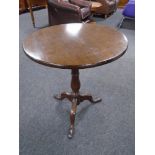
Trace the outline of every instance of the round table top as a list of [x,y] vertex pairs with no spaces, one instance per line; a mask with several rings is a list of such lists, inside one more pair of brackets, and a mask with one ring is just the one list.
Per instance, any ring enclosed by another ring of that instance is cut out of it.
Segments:
[[75,23],[73,24],[64,24],[41,29],[33,33],[27,37],[23,44],[24,51],[29,57],[39,63],[49,66],[58,68],[69,69],[73,69],[75,68],[80,69],[93,67],[105,64],[115,60],[124,54],[127,48],[128,43],[127,39],[125,35],[113,28],[106,26],[94,24],[87,24]]

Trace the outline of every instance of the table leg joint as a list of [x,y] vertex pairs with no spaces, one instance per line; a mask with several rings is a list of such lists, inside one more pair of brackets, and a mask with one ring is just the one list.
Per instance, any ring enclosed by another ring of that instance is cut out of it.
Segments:
[[92,103],[97,103],[102,101],[102,99],[100,98],[93,98],[92,95],[88,94],[84,94],[86,95],[80,95],[79,99],[80,97],[80,102],[82,102],[86,100],[90,101]]
[[72,101],[74,97],[75,96],[71,93],[65,92],[63,92],[57,95],[54,95],[54,98],[58,100],[68,99],[68,100],[72,102]]

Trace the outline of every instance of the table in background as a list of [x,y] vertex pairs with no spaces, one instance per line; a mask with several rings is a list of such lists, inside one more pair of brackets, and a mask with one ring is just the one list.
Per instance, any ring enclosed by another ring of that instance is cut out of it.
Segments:
[[91,11],[94,12],[99,8],[103,5],[102,4],[98,2],[92,1],[91,2],[92,4]]

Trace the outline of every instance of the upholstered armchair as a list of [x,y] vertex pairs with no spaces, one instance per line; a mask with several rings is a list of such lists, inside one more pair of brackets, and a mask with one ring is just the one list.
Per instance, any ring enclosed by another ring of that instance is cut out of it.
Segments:
[[101,14],[108,16],[115,12],[117,8],[117,3],[118,5],[119,0],[94,0],[102,4],[103,5],[99,8],[97,8],[99,9],[95,11],[96,13]]
[[86,22],[90,20],[91,14],[91,3],[87,1],[77,0],[71,0],[67,1],[59,0],[48,0],[48,9],[49,25],[54,25],[70,23],[75,23]]

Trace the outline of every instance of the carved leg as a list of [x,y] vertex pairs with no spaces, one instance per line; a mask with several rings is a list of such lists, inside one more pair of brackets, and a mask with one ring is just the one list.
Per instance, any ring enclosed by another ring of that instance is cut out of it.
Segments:
[[77,106],[77,99],[73,99],[72,106],[70,114],[70,126],[68,134],[68,138],[72,138],[74,133],[74,125],[76,112]]
[[80,95],[80,102],[84,102],[82,101],[87,100],[91,102],[92,103],[97,103],[103,100],[100,98],[93,99],[93,97],[92,96],[87,94],[88,95]]
[[62,100],[66,98],[72,102],[73,98],[73,97],[72,93],[62,92],[64,93],[62,93],[59,95],[54,95],[54,98],[58,100]]
[[70,126],[68,134],[68,138],[72,138],[74,133],[74,126],[75,118],[77,107],[80,103],[80,102],[84,102],[82,101],[87,100],[91,102],[92,103],[96,103],[101,101],[101,99],[99,98],[93,99],[93,97],[92,96],[88,94],[84,95],[82,95],[79,93],[80,87],[79,70],[77,69],[72,69],[72,76],[71,83],[72,93],[70,93],[64,92],[59,95],[55,95],[54,98],[60,100],[62,100],[66,98],[72,102],[72,105],[70,113]]
[[79,93],[80,85],[79,74],[79,70],[77,69],[72,69],[72,76],[71,83],[72,93],[74,97],[73,96],[72,106],[70,114],[70,127],[69,129],[68,138],[72,138],[73,137],[74,129],[74,125],[76,112],[77,106],[79,103]]

